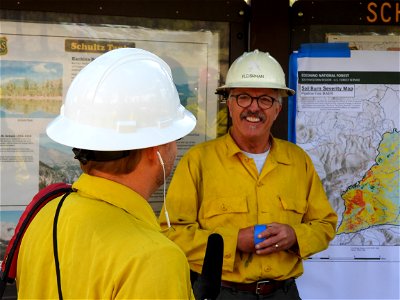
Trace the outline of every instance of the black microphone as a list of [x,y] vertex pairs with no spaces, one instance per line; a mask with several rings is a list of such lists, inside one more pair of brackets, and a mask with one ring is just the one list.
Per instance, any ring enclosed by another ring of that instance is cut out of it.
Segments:
[[208,238],[206,250],[203,263],[202,272],[199,278],[200,300],[215,300],[219,294],[221,285],[221,280],[223,260],[224,245],[222,236],[216,233],[212,233]]

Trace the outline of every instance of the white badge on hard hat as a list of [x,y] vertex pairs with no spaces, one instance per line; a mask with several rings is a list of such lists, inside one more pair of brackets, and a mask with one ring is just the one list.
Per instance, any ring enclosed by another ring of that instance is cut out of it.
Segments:
[[75,148],[104,151],[114,151],[145,148],[163,144],[179,139],[191,132],[196,124],[195,117],[180,104],[179,96],[173,81],[170,67],[160,58],[154,54],[138,48],[123,48],[110,51],[100,56],[90,63],[77,74],[70,86],[58,117],[50,123],[47,129],[48,136],[56,142]]
[[294,95],[295,91],[287,87],[286,88],[285,75],[281,66],[269,53],[256,50],[252,52],[246,52],[234,61],[228,71],[225,84],[217,89],[217,93],[221,93],[232,88],[267,88],[282,90],[282,96],[289,96]]

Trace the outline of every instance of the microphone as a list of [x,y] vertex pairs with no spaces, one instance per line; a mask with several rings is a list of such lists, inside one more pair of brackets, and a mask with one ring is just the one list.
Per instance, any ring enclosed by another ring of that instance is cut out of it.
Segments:
[[221,235],[216,233],[212,233],[208,238],[206,250],[201,274],[199,278],[199,282],[200,300],[215,300],[219,294],[221,285],[221,280],[223,260],[223,255],[224,249],[223,239]]

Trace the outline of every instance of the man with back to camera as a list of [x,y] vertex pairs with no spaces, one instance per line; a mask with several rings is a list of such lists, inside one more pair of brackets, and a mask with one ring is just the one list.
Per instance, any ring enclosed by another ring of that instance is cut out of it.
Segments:
[[[225,85],[217,89],[217,93],[225,94],[232,123],[228,133],[221,137],[195,146],[189,150],[179,162],[171,181],[163,211],[167,208],[173,230],[166,231],[166,235],[180,246],[186,254],[192,271],[200,274],[209,233],[219,233],[224,239],[223,271],[220,294],[217,299],[301,299],[294,280],[303,273],[302,260],[326,248],[335,235],[337,216],[327,198],[320,180],[308,155],[299,147],[289,142],[272,137],[270,129],[282,109],[282,97],[293,95],[294,91],[286,87],[284,72],[278,62],[267,53],[257,50],[244,54],[234,61],[228,71]],[[196,281],[193,287],[195,296],[199,295],[200,282]],[[160,227],[166,227],[165,215],[160,213]]]
[[[83,173],[72,186],[73,190],[65,199],[59,212],[55,239],[59,247],[53,248],[52,227],[60,197],[50,202],[41,209],[27,229],[19,251],[16,280],[19,299],[193,299],[187,260],[181,249],[161,233],[157,218],[148,202],[149,198],[165,181],[172,169],[177,152],[176,140],[190,133],[196,125],[195,117],[181,105],[169,66],[156,55],[141,49],[124,48],[107,52],[86,66],[73,80],[59,115],[47,128],[47,135],[56,142],[73,148],[75,158],[79,160]],[[55,253],[58,253],[58,267],[55,262]]]

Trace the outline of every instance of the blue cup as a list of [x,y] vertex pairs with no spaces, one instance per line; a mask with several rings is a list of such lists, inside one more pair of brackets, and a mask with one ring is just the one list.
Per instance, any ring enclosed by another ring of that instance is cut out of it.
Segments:
[[255,225],[254,228],[254,243],[255,245],[265,240],[265,238],[259,238],[258,236],[259,234],[267,229],[267,225],[263,224],[259,225]]

